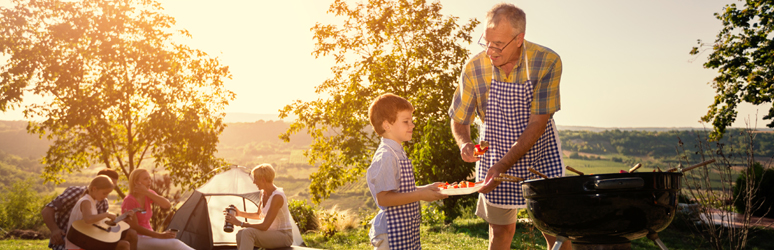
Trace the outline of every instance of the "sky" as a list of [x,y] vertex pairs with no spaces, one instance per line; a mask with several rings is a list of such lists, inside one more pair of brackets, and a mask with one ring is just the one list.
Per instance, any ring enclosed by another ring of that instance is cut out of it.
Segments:
[[[527,14],[526,39],[550,48],[561,55],[563,70],[560,88],[562,108],[554,116],[556,123],[564,126],[625,127],[712,127],[699,121],[713,101],[714,90],[709,83],[718,73],[702,66],[711,51],[693,57],[689,52],[699,40],[712,43],[723,24],[713,16],[727,4],[740,2],[734,0],[634,1],[598,0],[575,1],[566,0],[519,0],[510,2],[522,8]],[[234,79],[226,81],[226,87],[238,95],[224,110],[229,113],[277,114],[280,109],[296,100],[311,101],[320,98],[313,89],[332,75],[329,67],[335,65],[331,57],[313,58],[314,43],[310,29],[315,23],[340,24],[341,19],[325,12],[334,0],[252,1],[166,0],[161,2],[164,12],[177,20],[177,28],[188,30],[194,38],[179,41],[206,52],[230,67]],[[501,0],[441,0],[442,14],[459,17],[460,24],[472,18],[484,21],[486,11]],[[743,103],[733,127],[747,127],[745,120],[753,127],[764,128],[766,123],[761,119],[769,109],[765,105],[758,107]],[[20,110],[0,114],[0,120],[23,120]],[[472,34],[476,38],[483,33],[485,27],[481,23]],[[475,42],[467,46],[474,54],[482,50]],[[8,7],[10,0],[0,0],[0,5]],[[29,102],[38,101],[28,97]]]

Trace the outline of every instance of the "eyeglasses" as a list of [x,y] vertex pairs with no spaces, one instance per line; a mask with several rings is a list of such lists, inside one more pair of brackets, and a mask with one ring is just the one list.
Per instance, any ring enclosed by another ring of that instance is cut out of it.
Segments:
[[483,37],[483,33],[477,43],[485,49],[491,49],[497,53],[502,53],[502,50],[506,48],[509,44],[517,38],[519,34],[518,34],[507,43],[506,44],[506,45],[501,48],[492,47],[485,43],[482,43],[481,41]]

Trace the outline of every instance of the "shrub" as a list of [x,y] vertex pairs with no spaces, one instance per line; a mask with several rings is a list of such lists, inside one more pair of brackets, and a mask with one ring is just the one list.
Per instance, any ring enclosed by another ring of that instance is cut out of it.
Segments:
[[41,196],[34,190],[33,183],[40,183],[31,178],[27,180],[14,182],[11,187],[2,191],[2,196],[0,200],[0,227],[7,230],[14,229],[26,229],[37,230],[43,225],[43,221],[40,215],[40,211],[47,202],[54,198],[51,196]]
[[324,238],[329,239],[335,235],[338,231],[338,226],[337,228],[338,223],[342,216],[337,212],[333,209],[329,210],[319,211],[319,217],[320,226],[319,231],[323,236]]
[[293,200],[291,199],[288,204],[289,211],[293,218],[296,222],[299,228],[302,233],[308,231],[313,231],[318,229],[320,225],[317,215],[318,209],[311,204],[307,204],[306,200]]
[[571,159],[582,159],[582,158],[579,154],[578,152],[572,152],[569,157]]
[[433,202],[427,203],[422,205],[421,212],[422,224],[431,226],[444,224],[446,218],[445,214],[441,208],[440,210],[438,203]]
[[[754,210],[752,214],[756,216],[765,216],[770,218],[774,218],[774,205],[774,169],[769,168],[765,170],[759,162],[755,162],[752,166],[739,175],[734,186],[734,206],[739,211],[745,211],[746,207],[744,195],[748,194],[746,184],[748,175],[755,179],[753,187],[757,187],[756,192],[752,194],[752,202]],[[756,207],[760,204],[759,208]]]

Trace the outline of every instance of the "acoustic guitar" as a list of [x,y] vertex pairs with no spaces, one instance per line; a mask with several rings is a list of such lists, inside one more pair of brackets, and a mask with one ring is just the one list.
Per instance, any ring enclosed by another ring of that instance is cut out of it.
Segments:
[[[103,220],[96,223],[89,224],[82,220],[74,221],[67,232],[67,239],[78,246],[85,250],[110,249],[115,249],[117,243],[121,240],[123,232],[129,229],[130,225],[123,221],[128,215],[129,211],[119,216],[114,220]],[[130,211],[139,212],[144,212],[144,210],[142,209],[137,208]]]

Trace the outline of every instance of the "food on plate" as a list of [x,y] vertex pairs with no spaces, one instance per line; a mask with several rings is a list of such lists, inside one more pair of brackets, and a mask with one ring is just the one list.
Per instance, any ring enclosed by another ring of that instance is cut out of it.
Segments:
[[485,141],[481,141],[480,144],[475,145],[474,155],[476,156],[480,156],[484,154],[488,149],[489,144]]
[[451,184],[447,182],[440,184],[439,187],[441,189],[448,189],[465,188],[469,188],[476,187],[476,185],[480,185],[482,182],[477,183],[466,181],[463,181],[459,182],[455,182]]

